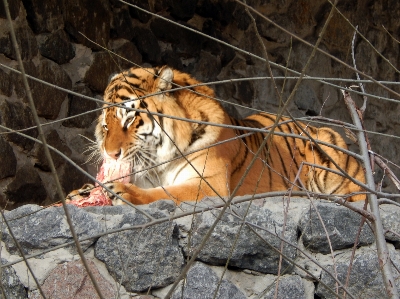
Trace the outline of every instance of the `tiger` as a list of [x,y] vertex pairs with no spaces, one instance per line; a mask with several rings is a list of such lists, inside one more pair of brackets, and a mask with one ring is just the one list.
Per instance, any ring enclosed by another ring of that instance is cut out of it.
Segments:
[[[132,173],[128,183],[108,182],[105,187],[134,205],[148,204],[161,199],[170,199],[178,204],[184,201],[198,201],[205,197],[227,197],[288,190],[302,190],[303,185],[309,192],[332,195],[356,194],[347,198],[350,202],[364,199],[361,187],[353,181],[339,174],[339,167],[355,180],[364,183],[365,179],[362,165],[353,157],[339,150],[349,148],[339,133],[328,127],[316,127],[284,117],[277,119],[276,115],[264,112],[252,115],[240,120],[229,116],[217,99],[213,89],[187,74],[167,66],[150,68],[134,67],[112,76],[104,93],[104,108],[97,121],[95,136],[98,149],[103,157],[117,161],[127,161],[132,163]],[[114,205],[124,204],[121,200],[110,194]],[[337,146],[332,148],[326,144]]]

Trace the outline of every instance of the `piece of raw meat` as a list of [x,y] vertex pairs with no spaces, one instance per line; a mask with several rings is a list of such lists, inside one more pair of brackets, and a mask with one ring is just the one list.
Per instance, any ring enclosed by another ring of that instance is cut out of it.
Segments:
[[[96,179],[102,183],[104,183],[112,181],[125,183],[129,183],[130,180],[131,164],[130,162],[120,162],[113,159],[104,159],[101,167],[97,174]],[[96,206],[103,206],[112,205],[112,201],[108,196],[107,192],[105,192],[101,186],[96,183],[96,187],[90,191],[89,196],[69,201],[68,204],[72,204],[79,207]]]

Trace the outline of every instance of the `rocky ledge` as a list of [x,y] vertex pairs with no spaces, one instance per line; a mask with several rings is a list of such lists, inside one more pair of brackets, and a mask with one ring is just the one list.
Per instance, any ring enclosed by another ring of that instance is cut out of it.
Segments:
[[[343,293],[343,285],[354,298],[384,298],[385,294],[377,259],[373,233],[367,223],[361,228],[362,216],[344,207],[327,201],[312,201],[302,198],[268,198],[234,205],[224,214],[184,280],[180,281],[171,298],[213,298],[216,291],[216,298],[274,298],[276,291],[279,298],[335,298],[335,292]],[[177,279],[183,268],[219,214],[218,201],[207,199],[196,205],[184,203],[177,207],[170,201],[161,201],[135,209],[129,206],[77,208],[73,206],[68,207],[72,220],[90,269],[99,286],[104,298],[163,298]],[[2,223],[2,282],[6,298],[42,298],[37,285],[21,256],[23,252],[46,298],[98,298],[78,254],[62,207],[42,208],[36,205],[27,205],[5,213]],[[399,278],[400,254],[398,250],[400,226],[399,222],[400,208],[392,205],[380,205],[384,228],[390,230],[386,235],[395,276]],[[363,208],[363,203],[354,203],[359,208]],[[355,253],[352,259],[352,252],[355,245]],[[347,279],[350,264],[350,275]],[[337,286],[335,276],[339,282]]]

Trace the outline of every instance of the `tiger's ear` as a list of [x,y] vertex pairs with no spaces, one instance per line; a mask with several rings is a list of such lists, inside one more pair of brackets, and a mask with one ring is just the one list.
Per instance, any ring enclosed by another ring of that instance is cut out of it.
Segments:
[[163,67],[162,67],[158,74],[157,87],[158,90],[161,91],[166,91],[172,88],[172,81],[174,77],[173,71],[170,67],[166,66],[165,66]]
[[116,78],[118,77],[119,73],[115,72],[111,74],[108,78],[108,84]]

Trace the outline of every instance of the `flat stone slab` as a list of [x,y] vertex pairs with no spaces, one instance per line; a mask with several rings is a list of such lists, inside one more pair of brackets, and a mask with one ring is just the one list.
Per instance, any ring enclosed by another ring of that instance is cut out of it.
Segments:
[[[297,245],[297,224],[290,215],[285,221],[282,213],[277,213],[268,208],[268,201],[263,205],[252,204],[248,210],[248,202],[234,206],[225,213],[208,240],[205,246],[196,259],[214,265],[224,265],[229,259],[229,266],[238,268],[255,270],[264,273],[274,274],[278,273],[279,263],[279,256],[278,251],[280,251],[282,240],[276,236],[281,236],[284,228],[284,237],[289,243]],[[180,225],[183,237],[181,240],[181,245],[186,256],[191,256],[192,252],[197,248],[220,212],[220,209],[217,209],[176,220]],[[283,242],[283,254],[291,259],[295,259],[296,255],[296,248]],[[292,266],[286,259],[282,259],[282,273],[290,273]],[[246,221],[249,225],[242,225],[242,221],[233,215],[245,216]]]
[[[351,269],[347,287],[348,291],[356,298],[387,298],[387,295],[380,270],[376,250],[369,250],[365,249],[357,252],[351,264]],[[336,265],[337,277],[340,282],[344,285],[346,284],[348,270],[350,263],[350,255],[344,256],[336,256],[337,261]],[[397,289],[400,290],[399,274],[395,268],[399,269],[400,263],[400,255],[393,250],[389,250],[391,259],[395,266],[392,269]],[[316,290],[316,294],[322,298],[337,298],[336,296],[320,283],[319,283]],[[331,290],[336,291],[336,284],[332,277],[328,275],[325,271],[322,271],[321,282],[325,283]],[[325,268],[332,273],[334,273],[333,266],[331,265]],[[343,296],[343,289],[339,289],[340,295]]]
[[[188,298],[195,299],[210,299],[214,298],[223,299],[244,299],[247,297],[233,284],[225,279],[221,279],[214,273],[212,269],[197,261],[188,272],[184,284],[181,283],[175,290],[172,296],[172,299]],[[217,295],[214,297],[216,291]]]
[[[305,247],[314,252],[318,252],[326,254],[331,252],[329,241],[331,242],[332,250],[336,250],[353,247],[361,222],[361,216],[357,213],[345,207],[326,201],[314,201],[314,207],[310,206],[308,210],[304,212],[299,225],[299,228],[302,234],[302,239]],[[359,236],[358,246],[363,246],[374,243],[375,239],[373,233],[366,223],[364,225]],[[351,203],[362,209],[363,203]],[[319,215],[323,221],[320,221]]]
[[[165,286],[175,281],[183,266],[184,262],[184,258],[178,243],[178,229],[176,223],[168,221],[145,228],[130,229],[121,232],[105,235],[99,238],[95,245],[95,256],[99,259],[104,262],[111,275],[125,287],[127,291],[134,292],[145,291],[149,288],[157,288]],[[117,207],[91,208],[89,209],[94,212],[100,212],[111,217],[119,218],[118,223],[114,228],[121,228],[142,225],[148,221],[143,214],[136,212],[127,206],[115,206]],[[172,206],[171,202],[160,202],[145,206],[141,206],[141,208],[156,218],[165,217]]]
[[[43,250],[73,241],[73,239],[62,207],[52,207],[44,209],[37,205],[26,205],[6,213],[5,216],[15,237],[25,254],[39,253]],[[109,222],[108,226],[103,216],[88,212],[75,206],[69,205],[68,207],[78,239],[89,238],[106,231],[113,227]],[[19,254],[17,247],[9,231],[3,222],[3,230],[2,239],[5,243],[8,251],[13,254]],[[84,249],[87,248],[96,241],[96,237],[80,243]]]
[[[2,268],[1,282],[5,297],[6,298],[24,299],[27,298],[27,292],[16,273],[14,269],[11,266],[9,267]],[[1,258],[1,264],[5,264],[8,262],[5,258]]]

